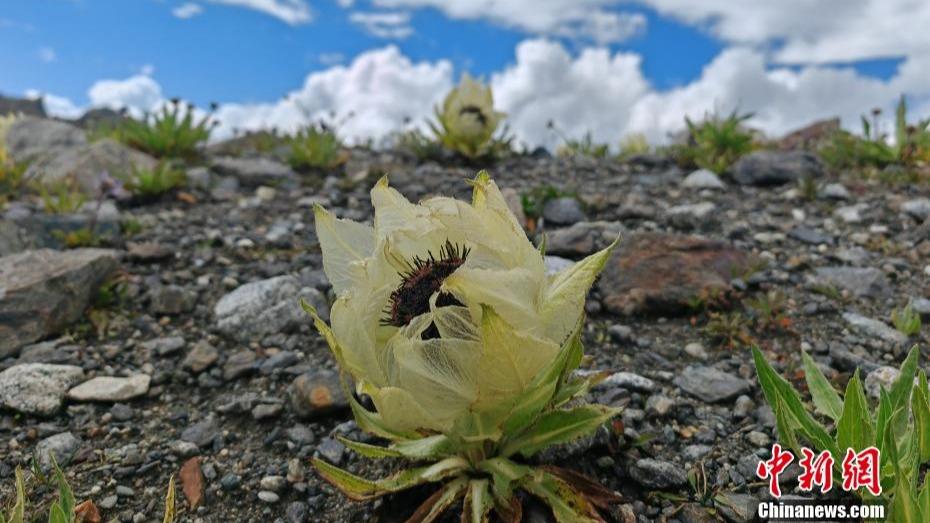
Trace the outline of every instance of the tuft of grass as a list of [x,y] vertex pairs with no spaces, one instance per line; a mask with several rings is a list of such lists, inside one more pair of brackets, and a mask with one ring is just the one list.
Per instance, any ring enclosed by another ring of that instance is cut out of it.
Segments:
[[745,300],[744,303],[751,313],[755,321],[756,326],[761,330],[768,330],[772,331],[788,329],[791,325],[791,320],[786,314],[787,299],[784,293],[776,290],[771,290],[756,297]]
[[37,184],[36,186],[43,204],[44,209],[47,213],[54,214],[72,214],[78,212],[88,200],[88,196],[81,188],[77,182],[73,177],[67,177],[54,181]]
[[322,124],[318,126],[308,126],[287,139],[290,149],[288,160],[290,165],[296,170],[327,169],[332,169],[345,162],[345,157],[342,153],[342,144],[335,132]]
[[893,325],[898,331],[910,337],[919,334],[922,326],[921,315],[911,307],[910,303],[902,309],[896,308],[892,311],[890,318]]
[[638,133],[634,133],[628,135],[621,140],[617,157],[621,161],[626,160],[634,156],[650,153],[651,149],[650,145],[645,135]]
[[874,109],[871,114],[871,121],[866,115],[861,117],[862,135],[858,136],[846,131],[837,131],[829,142],[819,150],[820,157],[830,166],[837,169],[865,169],[867,173],[875,171],[880,180],[891,182],[902,181],[906,182],[910,179],[898,180],[900,174],[892,171],[893,179],[883,180],[882,170],[890,166],[897,165],[904,166],[906,171],[925,166],[930,162],[930,118],[911,123],[907,122],[907,102],[902,94],[896,108],[895,115],[893,144],[887,133],[882,132],[879,119],[881,115],[881,109]]
[[798,181],[798,194],[806,201],[816,201],[819,191],[816,180],[813,177],[807,176]]
[[183,186],[186,182],[186,172],[174,167],[171,163],[162,161],[153,169],[134,166],[130,172],[122,177],[123,182],[126,188],[131,191],[134,197],[144,199],[154,199]]
[[753,339],[749,331],[750,320],[740,312],[731,312],[727,313],[715,312],[710,312],[708,321],[702,329],[703,333],[718,342],[729,348],[735,348],[752,345]]
[[112,137],[134,148],[160,158],[192,158],[197,156],[200,146],[206,143],[209,138],[212,127],[211,114],[207,114],[197,120],[193,105],[185,104],[176,99],[164,106],[160,112],[145,115],[141,120],[128,119],[110,131]]
[[594,158],[605,158],[609,154],[608,145],[604,143],[596,143],[589,131],[580,139],[564,139],[564,143],[558,147],[556,154],[563,157],[580,156]]
[[21,195],[26,185],[25,173],[29,164],[23,163],[15,163],[8,159],[5,161],[0,161],[0,204],[13,200]]
[[704,120],[696,123],[686,117],[685,119],[689,135],[687,144],[675,147],[673,151],[679,164],[689,168],[698,167],[707,169],[717,173],[723,173],[742,156],[752,151],[755,147],[753,133],[743,124],[754,115],[750,113],[740,115],[735,111],[724,118],[716,114],[706,116]]

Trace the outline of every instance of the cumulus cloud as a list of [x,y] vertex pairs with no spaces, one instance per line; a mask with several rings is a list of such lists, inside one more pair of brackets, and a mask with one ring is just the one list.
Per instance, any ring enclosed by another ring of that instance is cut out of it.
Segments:
[[212,3],[246,8],[261,12],[279,19],[291,25],[298,25],[308,23],[313,19],[313,12],[308,3],[304,0],[207,0]]
[[150,77],[146,75],[138,74],[123,80],[99,80],[89,89],[88,96],[92,107],[107,107],[116,110],[126,108],[133,114],[137,115],[157,109],[164,101],[160,85]]
[[930,26],[930,3],[916,0],[821,0],[814,2],[806,0],[784,0],[777,2],[762,0],[733,1],[729,0],[637,0],[665,15],[677,18],[689,24],[706,26],[715,35],[729,42],[745,44],[768,44],[772,42],[784,42],[774,51],[774,60],[786,63],[831,63],[924,54],[930,51],[930,39],[926,38],[926,28]]
[[349,17],[350,22],[361,27],[368,33],[379,38],[390,39],[404,39],[412,35],[414,31],[410,23],[410,14],[405,12],[352,12]]
[[619,12],[608,8],[621,3],[617,0],[512,0],[508,1],[486,0],[371,0],[375,5],[394,8],[435,8],[455,19],[483,19],[506,26],[541,35],[563,36],[592,40],[599,44],[616,43],[627,39],[645,29],[646,18],[638,13]]
[[203,12],[203,8],[199,4],[191,3],[186,3],[176,7],[172,11],[172,15],[180,19],[189,19]]
[[[626,133],[643,133],[654,143],[683,128],[685,115],[699,120],[705,113],[737,110],[756,114],[749,123],[771,135],[778,135],[821,118],[840,116],[847,127],[856,129],[860,114],[875,106],[890,109],[901,92],[909,94],[914,119],[930,112],[930,59],[908,59],[891,79],[882,80],[858,74],[852,67],[819,66],[771,67],[766,52],[753,46],[734,46],[723,51],[704,68],[699,78],[684,86],[661,91],[652,86],[642,73],[642,59],[638,54],[591,48],[572,54],[560,43],[544,39],[530,39],[518,44],[513,63],[490,76],[497,108],[509,114],[507,120],[519,140],[529,145],[556,146],[562,139],[545,126],[551,119],[567,137],[577,138],[590,131],[595,140],[615,145]],[[414,63],[393,45],[360,54],[347,65],[336,65],[308,75],[303,85],[276,102],[222,105],[215,115],[220,124],[213,138],[221,139],[239,131],[273,128],[288,132],[312,121],[336,122],[341,134],[350,141],[380,140],[409,121],[422,125],[453,84],[453,67],[448,60]],[[137,75],[124,80],[103,80],[90,87],[91,106],[128,107],[136,114],[157,109],[163,102],[160,86],[149,76]],[[69,117],[75,113],[74,104],[45,96],[51,113]]]
[[432,106],[452,87],[452,64],[447,60],[414,63],[393,45],[363,53],[346,66],[335,66],[320,72],[310,73],[301,88],[288,94],[285,99],[275,103],[255,104],[223,104],[215,115],[219,122],[218,136],[228,136],[235,130],[253,130],[274,127],[287,132],[309,122],[323,121],[338,122],[340,133],[351,142],[372,139],[376,141],[401,128],[407,120],[421,121],[431,113]]

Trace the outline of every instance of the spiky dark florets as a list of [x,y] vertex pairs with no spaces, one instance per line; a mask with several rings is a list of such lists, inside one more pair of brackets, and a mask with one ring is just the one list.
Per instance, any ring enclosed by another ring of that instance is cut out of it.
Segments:
[[[408,265],[408,270],[401,274],[402,282],[391,294],[382,324],[403,327],[416,317],[429,311],[429,301],[432,295],[440,290],[443,281],[464,263],[469,253],[469,248],[459,246],[448,240],[440,249],[438,258],[429,250],[425,258],[415,257]],[[463,305],[450,293],[440,293],[437,298],[437,306]],[[424,339],[439,337],[433,325],[424,334]]]

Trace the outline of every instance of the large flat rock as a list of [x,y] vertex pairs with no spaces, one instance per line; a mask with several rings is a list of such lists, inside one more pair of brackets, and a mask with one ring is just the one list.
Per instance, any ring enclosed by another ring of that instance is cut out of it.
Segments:
[[641,313],[654,314],[679,313],[685,310],[690,300],[698,297],[731,290],[730,281],[745,272],[750,264],[748,254],[733,247],[727,243],[693,236],[684,236],[653,233],[644,233],[625,238],[606,265],[599,282],[604,304],[612,312],[625,315]]
[[81,316],[96,289],[117,267],[117,251],[102,249],[79,249],[61,252],[47,249],[41,249],[18,253],[0,258],[0,359],[13,355],[23,346],[59,332]]
[[65,395],[69,388],[83,379],[84,373],[82,368],[77,366],[36,363],[27,363],[13,366],[0,373],[0,406],[15,410],[22,413],[45,416],[55,414],[60,408]]
[[286,275],[244,284],[222,297],[214,307],[218,330],[231,337],[243,342],[258,341],[268,335],[290,331],[309,320],[299,305],[299,300],[303,298],[316,307],[319,312],[328,318],[328,307],[324,296],[315,289],[301,286],[297,278],[290,275]]

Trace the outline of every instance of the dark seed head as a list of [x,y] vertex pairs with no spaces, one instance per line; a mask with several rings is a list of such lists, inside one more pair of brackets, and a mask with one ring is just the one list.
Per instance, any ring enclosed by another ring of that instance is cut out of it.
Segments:
[[[440,290],[443,281],[464,263],[469,253],[468,247],[460,247],[447,240],[440,249],[438,258],[429,250],[426,258],[416,257],[408,264],[408,270],[400,275],[403,280],[390,296],[389,304],[386,308],[381,324],[402,327],[408,324],[416,317],[429,311],[429,301],[432,295]],[[437,298],[437,307],[463,305],[450,293],[440,293]],[[422,334],[423,339],[439,338],[438,328],[432,323]]]

